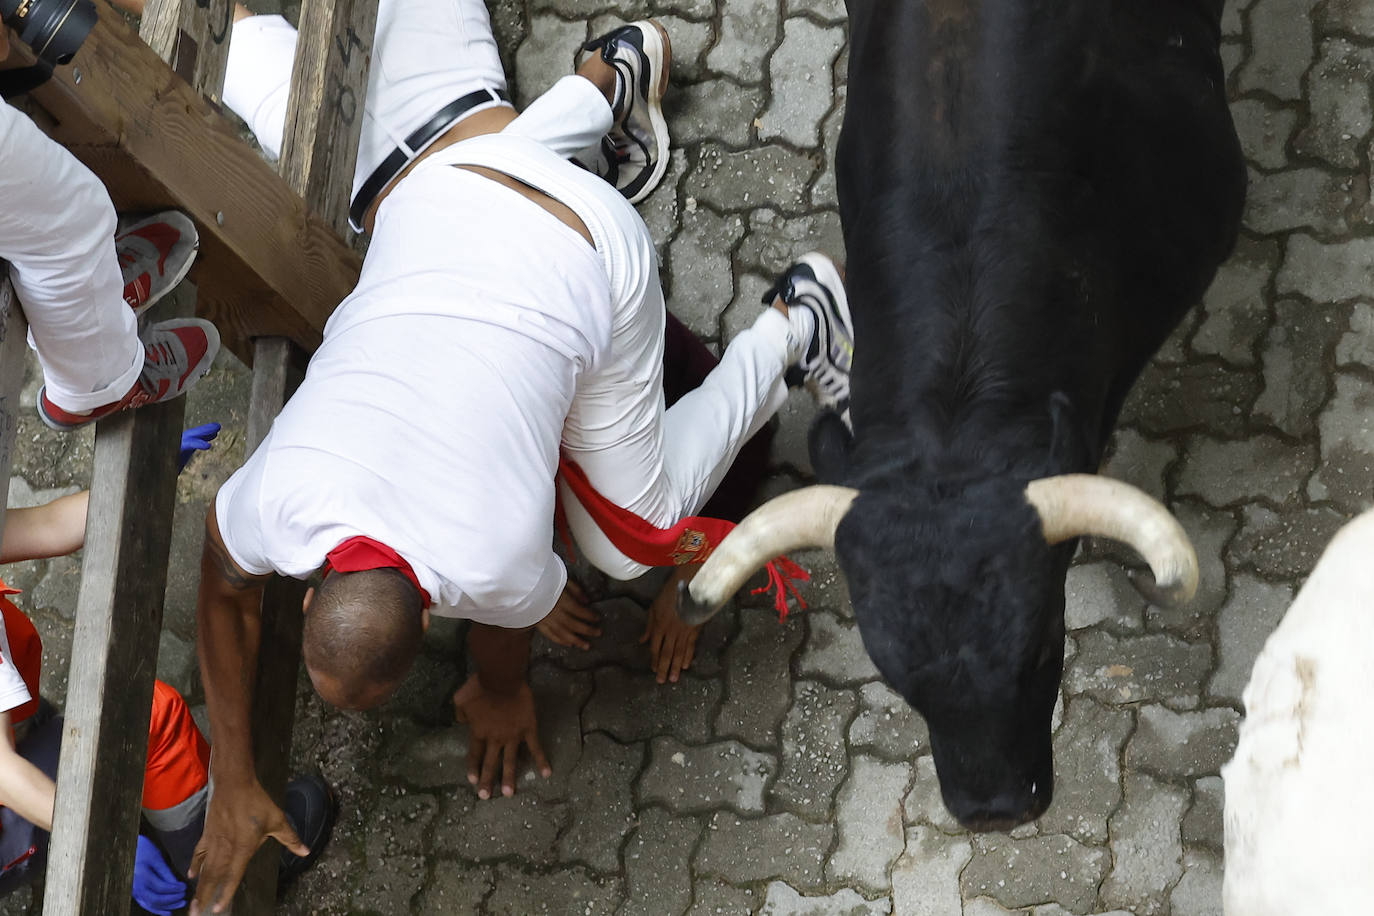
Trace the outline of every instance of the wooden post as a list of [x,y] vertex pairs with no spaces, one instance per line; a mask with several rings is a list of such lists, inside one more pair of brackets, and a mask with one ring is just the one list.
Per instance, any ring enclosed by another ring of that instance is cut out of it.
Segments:
[[218,103],[221,96],[233,19],[234,0],[204,0],[187,4],[178,0],[147,0],[140,23],[139,34],[151,49],[169,65],[187,83],[212,102]]
[[[21,403],[21,392],[24,376],[26,352],[25,339],[27,326],[18,300],[8,279],[8,265],[0,260],[0,483],[7,487],[11,469],[19,412],[24,407]],[[3,534],[8,489],[0,491],[0,535]]]

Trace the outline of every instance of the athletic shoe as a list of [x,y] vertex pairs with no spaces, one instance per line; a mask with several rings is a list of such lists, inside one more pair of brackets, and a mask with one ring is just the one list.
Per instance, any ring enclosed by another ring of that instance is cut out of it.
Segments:
[[67,412],[48,399],[45,386],[39,389],[37,403],[39,417],[51,428],[63,431],[79,428],[118,411],[171,400],[184,394],[208,371],[220,345],[219,333],[210,322],[199,319],[175,319],[151,325],[140,337],[144,347],[144,368],[130,391],[118,401],[95,409],[85,414]]
[[661,107],[671,63],[671,47],[666,30],[657,21],[645,20],[622,26],[585,44],[575,62],[579,67],[587,53],[599,50],[604,61],[615,69],[618,75],[616,98],[612,106],[614,126],[599,145],[574,157],[575,161],[612,183],[631,203],[641,202],[661,181],[668,167],[670,139]]
[[778,297],[789,309],[804,308],[813,314],[815,330],[797,363],[787,371],[785,378],[789,386],[806,386],[821,407],[835,410],[848,422],[850,375],[854,353],[852,320],[843,283],[833,262],[823,254],[811,252],[785,270],[763,298],[764,304],[770,304]]
[[301,874],[317,860],[326,846],[335,821],[336,811],[334,795],[327,783],[317,775],[295,777],[287,786],[283,807],[286,818],[299,838],[310,850],[310,854],[301,858],[285,848],[281,849],[278,877],[279,885],[288,882]]
[[199,244],[198,233],[192,221],[184,214],[177,211],[164,211],[120,226],[115,237],[115,246],[124,285],[124,299],[140,315],[184,279],[195,259]]

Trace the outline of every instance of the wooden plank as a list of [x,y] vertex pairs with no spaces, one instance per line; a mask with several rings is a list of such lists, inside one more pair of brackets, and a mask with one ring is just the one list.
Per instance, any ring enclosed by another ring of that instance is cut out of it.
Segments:
[[0,260],[0,481],[6,489],[0,491],[0,536],[3,532],[7,499],[7,488],[13,461],[15,437],[22,405],[21,394],[25,371],[27,348],[25,342],[27,326],[19,303],[8,277],[8,264]]
[[139,33],[146,44],[192,87],[216,104],[221,99],[234,7],[234,0],[148,0],[140,22]]
[[[114,197],[134,194],[118,185],[134,176],[143,199],[186,210],[196,222],[202,235],[202,251],[193,277],[205,291],[199,313],[215,322],[227,346],[248,363],[252,358],[251,338],[267,333],[285,333],[308,351],[318,345],[327,316],[355,285],[362,260],[257,153],[242,142],[234,126],[165,66],[110,6],[97,2],[98,21],[73,66],[60,68],[53,79],[31,95],[53,120],[52,136],[70,147],[104,179],[104,159],[91,153],[98,146],[118,150],[136,165],[106,179]],[[9,65],[28,64],[18,43]],[[229,301],[239,305],[220,310]]]

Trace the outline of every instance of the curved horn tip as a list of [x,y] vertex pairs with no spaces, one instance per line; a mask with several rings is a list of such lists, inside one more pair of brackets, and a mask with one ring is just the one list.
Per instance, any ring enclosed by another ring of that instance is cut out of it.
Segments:
[[1150,571],[1142,570],[1131,574],[1132,583],[1138,592],[1152,604],[1159,607],[1170,609],[1181,607],[1191,601],[1197,592],[1197,579],[1180,579],[1159,584]]
[[679,582],[677,588],[677,595],[676,612],[679,619],[684,623],[690,626],[698,626],[710,620],[720,610],[720,606],[713,606],[708,603],[699,602],[692,596],[687,582]]

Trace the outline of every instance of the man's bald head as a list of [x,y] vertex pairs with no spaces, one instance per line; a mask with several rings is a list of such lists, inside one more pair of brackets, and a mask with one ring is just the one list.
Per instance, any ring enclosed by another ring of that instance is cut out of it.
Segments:
[[331,570],[309,603],[304,625],[304,660],[317,690],[325,700],[340,708],[367,709],[381,704],[397,689],[419,652],[423,636],[423,606],[419,590],[397,570],[385,568],[343,573]]

